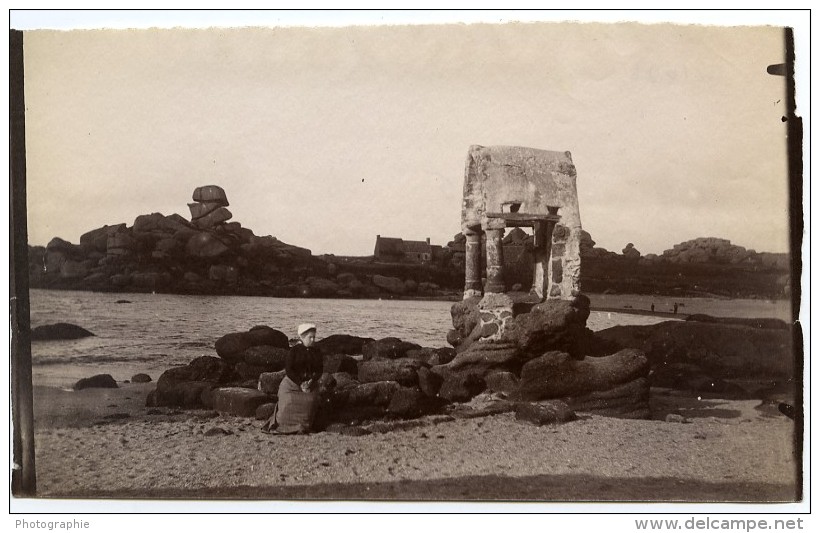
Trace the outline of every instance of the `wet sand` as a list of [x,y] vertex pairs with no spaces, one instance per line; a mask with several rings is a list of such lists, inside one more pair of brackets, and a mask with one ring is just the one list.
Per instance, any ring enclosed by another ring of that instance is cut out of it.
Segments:
[[[327,432],[304,436],[263,435],[260,421],[221,415],[214,412],[146,408],[143,400],[154,384],[123,384],[117,389],[93,389],[71,392],[51,387],[35,387],[35,433],[38,496],[43,498],[344,500],[439,501],[655,501],[746,502],[795,501],[798,465],[793,456],[794,422],[771,408],[758,409],[759,401],[699,400],[661,389],[653,390],[653,420],[623,420],[586,414],[566,425],[538,427],[516,421],[512,413],[465,419],[428,418],[418,427],[356,437]],[[689,423],[665,422],[668,413],[681,414]]]

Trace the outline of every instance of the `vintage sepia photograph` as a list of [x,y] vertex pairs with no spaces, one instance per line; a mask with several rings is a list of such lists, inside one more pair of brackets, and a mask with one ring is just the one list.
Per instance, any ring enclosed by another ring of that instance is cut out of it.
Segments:
[[12,500],[31,509],[68,500],[97,503],[184,500],[367,502],[431,502],[779,504],[804,502],[804,333],[799,321],[803,295],[803,131],[795,89],[795,41],[805,37],[778,19],[727,22],[640,21],[625,11],[620,21],[565,20],[289,25],[266,20],[229,27],[16,28],[12,12],[10,47],[12,242]]

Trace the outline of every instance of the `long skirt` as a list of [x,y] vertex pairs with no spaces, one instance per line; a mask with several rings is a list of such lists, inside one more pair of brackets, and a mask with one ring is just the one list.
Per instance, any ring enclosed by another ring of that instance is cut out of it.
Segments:
[[273,414],[263,427],[263,431],[270,431],[280,434],[306,433],[311,431],[320,403],[320,396],[318,391],[304,392],[301,387],[286,376],[282,381],[278,390],[278,402]]

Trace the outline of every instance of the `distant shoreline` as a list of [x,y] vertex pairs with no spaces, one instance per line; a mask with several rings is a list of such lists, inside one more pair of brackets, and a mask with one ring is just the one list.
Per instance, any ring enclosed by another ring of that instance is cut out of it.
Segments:
[[[791,301],[787,299],[737,298],[730,298],[714,296],[675,296],[632,294],[617,294],[583,293],[591,299],[590,311],[628,314],[674,320],[685,320],[689,315],[700,314],[723,317],[744,318],[775,318],[791,322]],[[378,298],[342,298],[292,297],[226,294],[222,295],[201,294],[156,293],[168,296],[236,296],[256,298],[267,298],[354,301],[379,301],[456,302],[461,301],[461,294],[450,294],[438,296],[385,296]],[[53,291],[70,291],[117,295],[125,300],[129,294],[152,294],[148,292],[128,292],[90,291],[75,289],[42,288],[34,290]],[[675,303],[679,306],[678,313],[674,312]]]

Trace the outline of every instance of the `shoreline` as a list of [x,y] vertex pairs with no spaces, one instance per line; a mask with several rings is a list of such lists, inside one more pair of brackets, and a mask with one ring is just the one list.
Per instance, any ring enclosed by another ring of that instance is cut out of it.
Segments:
[[[154,384],[125,384],[117,389],[91,389],[69,392],[49,387],[35,387],[35,431],[38,498],[147,499],[198,499],[368,501],[617,501],[780,502],[796,500],[797,471],[793,453],[794,422],[776,412],[762,408],[759,400],[696,399],[667,389],[652,389],[652,420],[631,420],[581,414],[577,421],[557,426],[535,426],[516,421],[512,413],[446,420],[432,418],[412,427],[357,437],[325,432],[301,436],[270,436],[259,431],[263,421],[223,415],[207,410],[147,409],[143,398]],[[685,418],[686,424],[665,420],[670,412]]]
[[[692,314],[705,314],[715,316],[734,318],[777,318],[791,323],[791,299],[739,298],[730,298],[719,296],[673,296],[638,294],[617,294],[583,293],[591,299],[590,310],[598,312],[610,312],[662,318],[683,319]],[[374,298],[330,298],[297,296],[293,297],[231,294],[212,294],[166,293],[157,293],[157,295],[172,296],[272,298],[287,300],[324,300],[349,302],[360,301],[385,301],[456,302],[461,301],[461,293],[438,296],[389,296]],[[93,290],[53,288],[37,288],[33,290],[68,292],[86,292],[100,294],[125,295],[138,295],[153,294],[149,291],[138,292],[103,291]],[[674,302],[681,305],[677,314],[672,311]],[[655,312],[650,310],[651,303],[657,303]]]

